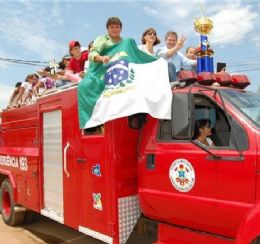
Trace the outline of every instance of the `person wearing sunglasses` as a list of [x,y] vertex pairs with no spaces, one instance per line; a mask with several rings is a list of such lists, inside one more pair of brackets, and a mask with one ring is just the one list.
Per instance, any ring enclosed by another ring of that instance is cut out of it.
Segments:
[[[160,44],[160,40],[157,35],[156,31],[152,28],[149,28],[144,31],[144,32],[141,39],[142,43],[142,45],[139,45],[139,49],[148,54],[157,58],[159,58],[163,55],[160,55],[160,53],[161,49],[159,48],[156,50],[154,50],[154,46],[158,44]],[[174,65],[172,63],[168,62],[168,70],[169,82],[175,82],[176,80],[176,69]]]
[[159,39],[155,30],[156,29],[151,28],[147,28],[142,35],[141,41],[142,43],[143,44],[139,45],[139,49],[144,52],[148,54],[149,55],[156,57],[158,56],[157,53],[158,52],[154,50],[154,46],[157,46],[155,45],[160,44],[160,39]]

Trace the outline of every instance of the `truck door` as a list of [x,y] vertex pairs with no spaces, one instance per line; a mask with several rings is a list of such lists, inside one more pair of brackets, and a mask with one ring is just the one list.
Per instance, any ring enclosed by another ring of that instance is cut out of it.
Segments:
[[[205,148],[212,153],[218,155],[226,156],[228,157],[215,158],[201,147],[192,141],[173,138],[171,132],[171,124],[170,120],[157,121],[152,119],[148,121],[143,133],[145,139],[147,134],[154,135],[154,139],[144,140],[144,156],[142,159],[140,179],[140,192],[142,208],[145,214],[161,221],[228,236],[234,235],[234,230],[238,227],[239,221],[254,199],[254,185],[255,179],[254,157],[249,153],[244,153],[245,160],[240,161],[238,152],[234,147],[234,141],[230,132],[230,125],[224,112],[215,102],[203,95],[197,95],[194,100],[195,106],[194,120],[203,118],[211,120],[212,130],[212,139],[215,144],[214,148]],[[233,123],[236,123],[237,131],[242,137],[243,143],[246,142],[246,134],[242,127],[233,119]]]
[[[145,151],[141,167],[141,173],[139,179],[140,188],[139,189],[142,212],[149,217],[154,218],[160,221],[195,228],[205,226],[209,227],[208,220],[212,218],[215,211],[214,200],[216,197],[216,180],[217,166],[216,162],[210,162],[206,160],[207,153],[196,146],[187,140],[176,140],[171,137],[171,124],[170,120],[158,121],[149,120],[147,126],[144,130],[144,134],[148,133],[156,136],[155,140],[149,140],[145,147]],[[149,126],[153,127],[152,131],[148,131]]]
[[[211,138],[216,146],[205,148],[209,151],[204,159],[209,164],[216,164],[216,199],[214,200],[216,208],[212,218],[212,224],[215,228],[214,232],[224,236],[234,237],[245,214],[255,201],[255,195],[256,167],[255,163],[256,159],[255,152],[256,144],[255,137],[252,131],[245,129],[249,127],[245,124],[241,124],[241,119],[237,113],[230,106],[227,111],[222,110],[224,106],[222,102],[220,107],[212,100],[201,94],[194,95],[195,113],[195,121],[203,118],[210,119],[212,130]],[[214,158],[210,153],[219,156]],[[196,149],[201,151],[204,149],[200,147]],[[239,152],[238,148],[242,151]]]

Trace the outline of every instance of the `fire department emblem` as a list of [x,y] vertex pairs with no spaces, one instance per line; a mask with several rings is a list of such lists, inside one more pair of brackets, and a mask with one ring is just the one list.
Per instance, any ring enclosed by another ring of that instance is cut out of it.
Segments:
[[177,159],[172,163],[170,168],[169,171],[169,177],[172,184],[175,188],[177,190],[181,192],[186,192],[190,191],[193,187],[195,183],[195,172],[190,162],[185,159]]

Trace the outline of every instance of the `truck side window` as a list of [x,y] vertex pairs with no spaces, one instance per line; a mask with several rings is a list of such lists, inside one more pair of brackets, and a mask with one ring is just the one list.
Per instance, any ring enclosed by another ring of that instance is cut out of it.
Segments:
[[104,135],[104,126],[102,125],[100,125],[95,127],[84,129],[83,130],[83,135]]
[[[212,135],[210,136],[216,148],[219,147],[227,147],[231,149],[237,149],[235,138],[233,133],[231,133],[231,127],[226,116],[225,112],[213,101],[209,98],[203,95],[199,94],[195,94],[195,98],[194,102],[195,108],[195,120],[204,119],[208,119],[211,121]],[[236,136],[239,146],[241,150],[246,150],[248,147],[248,138],[246,133],[243,127],[233,118],[231,118],[232,123],[232,127]],[[171,130],[171,120],[161,120],[160,123],[157,136],[158,140],[168,142],[166,141],[178,140],[172,137]]]
[[227,147],[231,149],[237,149],[236,141],[234,135],[235,133],[238,143],[241,150],[246,150],[248,147],[248,138],[246,133],[243,127],[233,118],[231,118],[232,127],[234,131],[232,134],[231,130],[231,126],[228,121],[226,114],[216,103],[209,98],[205,96],[200,94],[196,94],[194,104],[195,102],[195,116],[204,116],[194,119],[210,119],[211,123],[212,133],[211,138],[215,145],[215,147]]
[[249,145],[248,138],[247,134],[244,129],[236,120],[231,118],[232,127],[234,131],[234,133],[232,133],[231,132],[229,144],[231,149],[235,149],[237,148],[236,144],[236,140],[235,139],[234,134],[236,135],[236,139],[237,139],[238,145],[241,150],[247,150]]

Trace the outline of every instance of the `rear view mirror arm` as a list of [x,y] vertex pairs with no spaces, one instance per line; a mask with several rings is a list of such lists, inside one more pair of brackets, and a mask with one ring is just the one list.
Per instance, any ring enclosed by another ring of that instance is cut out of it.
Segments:
[[219,160],[223,157],[218,155],[217,155],[213,153],[209,150],[198,143],[197,144],[194,140],[190,139],[190,142],[196,145],[201,148],[201,149],[205,151],[209,154],[211,155],[214,160]]

